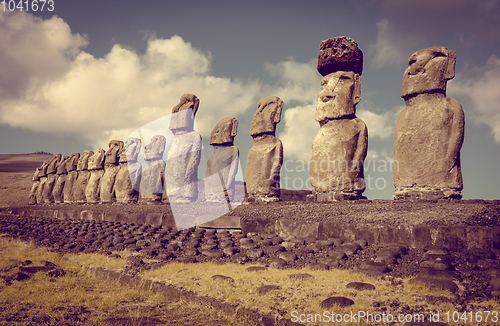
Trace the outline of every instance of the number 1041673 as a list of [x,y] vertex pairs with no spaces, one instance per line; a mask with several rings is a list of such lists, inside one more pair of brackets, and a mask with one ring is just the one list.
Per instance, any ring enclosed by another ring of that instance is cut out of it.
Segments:
[[4,0],[0,2],[0,10],[7,11],[20,11],[33,12],[50,11],[54,11],[55,7],[54,0]]

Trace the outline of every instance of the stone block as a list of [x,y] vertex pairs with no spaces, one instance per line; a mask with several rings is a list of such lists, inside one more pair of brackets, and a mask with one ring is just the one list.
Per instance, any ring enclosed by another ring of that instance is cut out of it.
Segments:
[[309,222],[290,220],[277,220],[275,226],[275,231],[277,235],[283,238],[292,237],[303,238],[310,237],[318,239],[320,222]]
[[148,213],[145,218],[145,224],[157,227],[161,226],[163,222],[164,214],[160,213]]

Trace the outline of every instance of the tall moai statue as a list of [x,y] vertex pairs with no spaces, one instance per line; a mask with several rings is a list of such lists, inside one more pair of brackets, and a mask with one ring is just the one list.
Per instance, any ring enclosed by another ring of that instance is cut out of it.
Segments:
[[411,55],[406,69],[403,76],[401,96],[405,101],[406,106],[399,114],[396,120],[395,127],[394,158],[394,184],[396,188],[393,199],[418,199],[431,200],[449,198],[460,199],[463,186],[460,164],[460,150],[463,144],[465,119],[463,110],[459,102],[451,98],[446,97],[446,89],[447,81],[453,78],[455,74],[456,53],[444,47],[432,47],[420,50]]
[[60,204],[64,202],[63,193],[65,183],[67,179],[66,163],[67,163],[70,157],[66,155],[64,156],[63,156],[60,162],[57,166],[56,179],[56,181],[54,185],[52,193],[54,200],[55,203]]
[[48,160],[42,164],[42,166],[36,168],[36,170],[32,178],[33,183],[31,188],[29,197],[28,202],[29,205],[33,205],[37,203],[37,194],[40,184],[40,180],[45,163],[46,164],[48,164]]
[[365,188],[363,165],[367,154],[368,136],[367,128],[364,122],[356,116],[356,105],[361,100],[360,81],[363,64],[363,55],[356,42],[348,37],[343,36],[326,40],[320,43],[317,71],[323,76],[321,83],[321,89],[317,97],[315,119],[321,126],[312,144],[309,172],[310,180],[313,192],[312,197],[318,201],[330,201],[362,199]]
[[144,158],[147,164],[146,168],[142,173],[140,183],[140,190],[141,202],[147,204],[157,204],[161,203],[164,191],[164,173],[166,164],[163,158],[166,145],[166,138],[162,135],[154,135],[150,142],[144,149]]
[[114,189],[115,180],[118,173],[120,169],[118,153],[120,152],[123,147],[123,141],[115,140],[111,140],[109,143],[109,147],[105,154],[104,167],[104,174],[100,182],[100,203],[110,203],[116,200]]
[[73,191],[73,198],[74,202],[81,203],[86,203],[86,198],[85,191],[89,181],[91,172],[88,169],[88,163],[89,159],[94,153],[89,150],[85,150],[82,154],[77,163],[77,170],[78,174],[77,178],[74,183],[72,191]]
[[253,145],[248,155],[245,176],[247,195],[246,201],[251,202],[274,202],[280,200],[280,171],[283,160],[283,146],[281,140],[275,136],[276,124],[280,122],[284,102],[278,96],[269,96],[261,99],[258,104],[258,108],[253,118],[250,133],[254,141]]
[[57,166],[60,162],[62,157],[60,153],[55,153],[49,163],[46,170],[47,176],[47,180],[42,191],[42,196],[44,204],[49,204],[54,202],[54,199],[52,193],[54,185],[56,181],[57,176],[56,174],[57,170]]
[[70,157],[66,163],[67,178],[63,189],[64,203],[74,203],[73,192],[73,186],[78,176],[77,166],[80,154],[76,152],[73,152]]
[[139,195],[138,189],[142,170],[142,166],[137,162],[137,158],[140,152],[142,141],[138,138],[131,137],[126,139],[123,148],[118,152],[119,162],[121,165],[120,169],[116,176],[115,183],[115,193],[117,202],[124,203],[132,203],[137,202]]
[[226,196],[229,201],[232,201],[235,193],[235,177],[238,170],[239,160],[239,149],[233,144],[237,131],[238,121],[233,117],[227,117],[220,120],[211,132],[210,143],[213,147],[211,155],[207,162],[207,168],[205,176],[205,199],[209,202],[221,202],[226,203]]
[[165,173],[165,186],[169,202],[172,203],[192,202],[197,200],[198,194],[198,167],[201,159],[202,139],[200,134],[194,130],[194,121],[199,105],[199,100],[194,94],[185,94],[181,96],[180,101],[172,110],[172,114],[169,128],[174,135],[173,142],[168,152]]
[[47,169],[50,162],[51,161],[44,161],[42,165],[40,166],[38,176],[39,180],[39,184],[35,195],[37,204],[43,204],[44,202],[42,197],[43,189],[47,180]]
[[95,150],[95,153],[88,159],[88,169],[90,172],[90,176],[85,192],[86,199],[87,203],[99,203],[100,199],[100,182],[105,172],[104,169],[105,151],[101,148]]

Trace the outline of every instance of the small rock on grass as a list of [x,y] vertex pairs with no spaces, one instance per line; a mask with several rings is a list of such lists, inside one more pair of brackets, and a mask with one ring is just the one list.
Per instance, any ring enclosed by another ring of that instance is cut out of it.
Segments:
[[257,291],[260,295],[264,295],[268,292],[274,290],[279,289],[279,286],[275,285],[263,285],[265,286],[261,286],[256,289]]
[[212,278],[212,280],[220,280],[230,282],[234,282],[234,279],[231,277],[226,276],[222,275],[214,275],[210,278]]
[[253,272],[266,271],[269,269],[267,267],[259,266],[252,266],[245,269],[249,272]]
[[320,306],[323,308],[330,308],[335,305],[339,306],[340,307],[346,307],[350,306],[354,304],[354,301],[348,298],[344,297],[329,297],[321,302]]
[[347,288],[351,289],[351,288],[359,291],[366,290],[375,290],[375,286],[369,283],[357,282],[352,282],[346,285]]
[[301,280],[305,279],[309,279],[314,278],[314,276],[310,274],[306,273],[303,273],[299,274],[292,274],[288,275],[290,277],[288,278],[297,279],[301,279]]

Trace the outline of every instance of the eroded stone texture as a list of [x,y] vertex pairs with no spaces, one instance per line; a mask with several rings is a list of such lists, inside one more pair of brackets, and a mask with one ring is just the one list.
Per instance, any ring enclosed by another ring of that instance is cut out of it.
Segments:
[[181,96],[180,102],[172,109],[172,114],[169,128],[174,133],[174,139],[167,156],[167,160],[165,170],[165,185],[170,203],[177,202],[189,202],[196,201],[198,196],[198,179],[197,174],[201,157],[202,141],[201,135],[194,129],[194,119],[199,106],[199,100],[194,94],[185,94]]
[[248,155],[245,176],[247,191],[247,200],[267,202],[279,201],[280,195],[280,171],[283,159],[283,146],[281,141],[275,135],[276,124],[280,122],[283,102],[279,97],[273,96],[263,98],[259,101],[257,110],[254,116],[251,127],[251,135],[254,139],[254,143]]
[[444,47],[432,47],[415,52],[410,58],[403,77],[401,97],[405,99],[406,107],[398,115],[395,125],[394,164],[394,184],[396,188],[393,199],[420,199],[461,198],[461,191],[463,187],[460,163],[460,150],[463,142],[465,121],[463,109],[456,100],[446,97],[446,87],[447,81],[453,78],[456,59],[455,52]]
[[232,117],[228,117],[220,120],[211,132],[210,144],[214,147],[211,155],[207,162],[207,168],[205,176],[205,199],[209,202],[226,202],[226,196],[229,201],[233,200],[235,192],[235,177],[238,170],[239,158],[239,150],[233,143],[235,137],[237,132],[238,121]]
[[78,161],[77,166],[77,170],[78,174],[77,178],[74,183],[73,188],[73,201],[80,203],[86,203],[86,197],[85,193],[91,173],[88,169],[88,163],[89,159],[94,153],[89,150],[85,150],[82,154]]
[[157,204],[161,202],[164,193],[163,188],[165,166],[166,164],[163,158],[166,145],[166,138],[162,135],[154,135],[150,142],[145,148],[145,160],[147,165],[146,169],[142,172],[140,183],[140,190],[141,202],[148,204]]
[[124,145],[123,141],[115,140],[111,140],[109,143],[109,147],[105,154],[104,167],[104,174],[100,182],[100,199],[101,203],[108,203],[112,202],[116,200],[115,194],[114,187],[116,176],[120,169],[118,153],[120,152]]
[[90,176],[85,192],[87,203],[98,203],[100,199],[100,181],[104,174],[104,166],[105,152],[102,148],[98,148],[95,152],[88,160],[88,169],[90,172]]
[[140,193],[136,190],[140,181],[140,177],[142,170],[142,166],[137,162],[137,158],[141,149],[142,141],[138,138],[134,138],[127,138],[122,149],[118,152],[119,160],[121,165],[120,169],[115,178],[115,189],[116,199],[118,202],[125,203],[137,202]]
[[44,185],[42,192],[42,196],[44,204],[49,204],[55,201],[52,195],[53,186],[54,186],[56,179],[57,166],[61,160],[61,154],[55,153],[49,163],[46,171],[47,175],[47,179]]
[[77,167],[80,154],[76,152],[73,152],[70,157],[66,163],[67,178],[64,187],[63,193],[64,199],[64,203],[70,203],[74,202],[73,195],[73,185],[77,178],[78,174]]
[[57,175],[55,184],[54,185],[52,193],[54,200],[54,202],[59,204],[64,202],[63,193],[64,188],[67,178],[66,164],[68,161],[70,157],[65,155],[66,156],[63,156],[61,160],[57,166],[57,170],[56,175]]
[[361,100],[360,83],[360,75],[362,71],[362,53],[353,40],[345,37],[340,37],[321,42],[318,64],[318,71],[324,76],[321,83],[321,90],[317,97],[315,119],[320,123],[320,129],[312,144],[309,175],[313,192],[312,196],[319,201],[328,201],[365,198],[361,195],[365,189],[363,166],[367,151],[368,139],[367,127],[364,122],[355,115],[357,103]]
[[[41,179],[45,174],[46,177],[46,170],[49,163],[49,161],[45,161],[41,166],[37,168],[32,178],[33,183],[30,191],[30,195],[28,200],[28,204],[33,205],[37,203],[41,203],[42,202],[42,198],[41,196],[42,192]],[[38,200],[39,202],[36,201]]]

